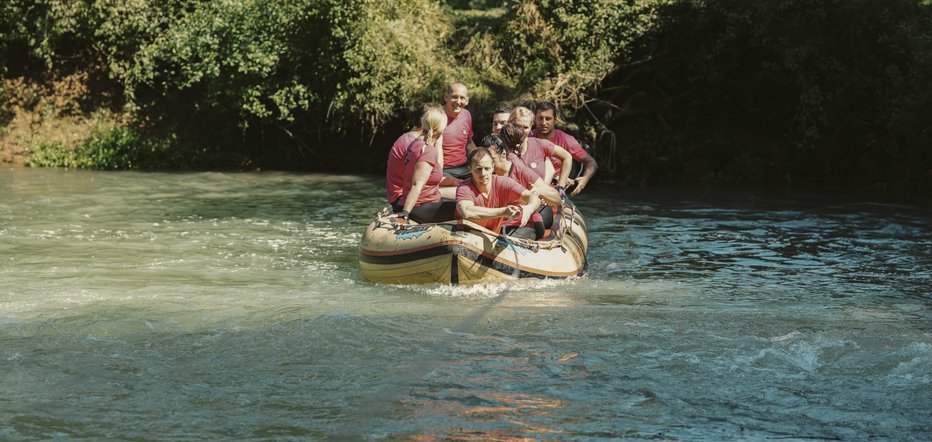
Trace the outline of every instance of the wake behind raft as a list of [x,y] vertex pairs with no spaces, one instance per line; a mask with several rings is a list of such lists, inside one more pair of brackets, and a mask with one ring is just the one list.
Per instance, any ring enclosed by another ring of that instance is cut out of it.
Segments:
[[555,211],[553,225],[545,237],[537,241],[508,237],[464,220],[425,224],[410,223],[401,224],[386,210],[378,214],[375,220],[369,224],[360,242],[359,251],[360,270],[364,279],[374,283],[397,284],[443,283],[450,284],[473,284],[525,278],[567,278],[580,276],[585,272],[588,243],[586,222],[571,201],[566,200]]

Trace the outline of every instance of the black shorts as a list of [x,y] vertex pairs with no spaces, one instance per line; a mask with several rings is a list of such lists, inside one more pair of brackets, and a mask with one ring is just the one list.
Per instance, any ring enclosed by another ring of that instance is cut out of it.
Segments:
[[554,214],[553,207],[545,203],[538,209],[538,213],[540,213],[542,217],[544,227],[548,229],[552,227],[554,219]]
[[453,221],[456,208],[456,204],[455,200],[443,199],[441,201],[422,204],[413,208],[409,215],[409,219],[421,223],[436,223],[448,221]]
[[446,177],[451,177],[456,178],[462,180],[471,177],[471,173],[467,165],[465,164],[460,166],[445,167],[443,170],[443,175]]

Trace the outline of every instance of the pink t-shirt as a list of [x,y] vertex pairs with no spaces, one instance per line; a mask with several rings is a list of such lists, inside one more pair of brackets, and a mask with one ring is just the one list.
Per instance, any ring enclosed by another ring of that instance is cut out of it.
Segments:
[[[520,162],[512,162],[507,176],[515,180],[526,189],[531,189],[533,185],[539,179],[539,176]],[[543,220],[542,216],[538,213],[534,213],[529,220],[529,224],[533,224],[535,222],[542,222]],[[508,225],[516,225],[521,221],[518,219],[513,221]]]
[[[559,129],[552,129],[553,136],[552,143],[563,148],[569,152],[575,162],[582,162],[586,157],[587,153],[576,138]],[[562,166],[562,161],[555,157],[551,159],[555,169],[555,176],[559,176]],[[542,139],[536,131],[532,131],[529,136]]]
[[521,162],[544,180],[546,174],[545,161],[553,157],[555,145],[549,141],[537,138],[529,138],[527,140],[527,148],[524,153],[520,157],[513,153],[509,155],[509,159],[513,162]]
[[[504,176],[492,175],[491,188],[488,197],[484,196],[475,185],[472,178],[462,181],[456,190],[456,201],[471,201],[478,207],[497,208],[521,204],[521,196],[525,189],[514,179]],[[496,231],[505,219],[501,218],[493,218],[484,220],[478,220],[474,222],[490,230]],[[520,215],[516,215],[509,225],[517,225],[520,221]],[[461,216],[457,210],[455,218],[461,220]]]
[[467,110],[463,108],[455,119],[448,118],[448,123],[443,132],[443,141],[444,167],[458,167],[467,163],[466,147],[473,134],[471,113]]
[[509,170],[506,176],[510,177],[527,189],[531,189],[532,185],[540,178],[534,171],[530,169],[521,161],[513,161]]
[[423,139],[418,138],[408,146],[405,161],[404,184],[401,203],[403,204],[407,198],[413,184],[413,178],[416,164],[420,162],[425,162],[431,165],[433,168],[429,177],[417,198],[415,207],[426,203],[440,201],[441,197],[439,185],[443,178],[443,174],[438,162],[438,153],[437,149],[426,144]]
[[392,146],[388,156],[386,172],[386,197],[389,203],[392,203],[402,196],[404,187],[405,167],[404,161],[407,153],[407,148],[416,137],[416,134],[412,132],[406,132],[397,139]]

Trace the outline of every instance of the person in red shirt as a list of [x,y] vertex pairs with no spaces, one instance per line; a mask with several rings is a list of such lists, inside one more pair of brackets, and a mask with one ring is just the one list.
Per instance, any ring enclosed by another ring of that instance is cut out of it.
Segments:
[[506,145],[500,135],[490,134],[483,138],[478,146],[488,148],[495,168],[494,171],[496,175],[507,176],[517,181],[523,186],[528,189],[535,189],[542,199],[551,204],[558,205],[562,203],[559,193],[556,189],[545,184],[541,178],[533,171],[529,169],[521,162],[514,162],[509,159],[509,153]]
[[[567,150],[575,161],[583,165],[582,175],[570,180],[569,185],[576,184],[570,195],[576,196],[583,190],[594,175],[598,167],[596,160],[583,148],[576,138],[555,127],[556,120],[559,115],[555,105],[547,100],[536,103],[535,110],[535,127],[528,136],[547,140]],[[563,164],[558,159],[554,159],[553,163],[555,174],[559,175]]]
[[461,83],[453,83],[447,87],[444,96],[444,108],[447,118],[447,125],[443,132],[443,172],[445,176],[460,179],[467,179],[470,175],[467,163],[467,154],[476,148],[473,140],[472,117],[470,112],[465,108],[468,104],[469,100],[467,87]]
[[572,156],[564,149],[546,140],[528,137],[532,126],[533,113],[527,108],[519,106],[513,110],[509,118],[509,124],[521,129],[522,135],[520,141],[505,135],[505,127],[502,128],[503,139],[516,157],[543,178],[545,183],[550,183],[554,175],[550,158],[555,158],[565,165],[561,170],[557,180],[557,187],[565,187],[569,183],[568,178],[572,163]]
[[492,156],[492,161],[495,165],[495,173],[513,178],[525,188],[536,190],[546,204],[541,204],[533,220],[541,220],[541,233],[538,237],[542,236],[544,229],[549,229],[553,224],[553,216],[554,206],[562,205],[563,201],[558,190],[545,183],[543,178],[514,156],[508,152],[508,148],[502,138],[519,139],[524,136],[523,132],[512,124],[506,124],[499,135],[491,134],[482,139],[480,146],[488,146]]
[[449,221],[453,219],[456,204],[451,200],[442,201],[440,185],[444,178],[442,171],[441,137],[446,124],[446,119],[443,109],[437,105],[427,108],[421,120],[422,134],[408,145],[404,162],[404,184],[401,198],[402,210],[396,214],[398,218],[415,220],[420,223]]
[[494,134],[499,134],[502,127],[507,124],[510,116],[511,111],[507,109],[503,108],[498,108],[493,114],[492,118],[491,133]]
[[532,239],[537,238],[537,233],[531,223],[532,213],[522,212],[521,204],[533,204],[538,198],[536,191],[527,189],[511,178],[494,174],[494,164],[488,148],[478,148],[469,155],[471,178],[463,181],[457,188],[456,197],[456,217],[474,222],[497,233],[507,218],[506,233],[519,238]]
[[409,145],[417,138],[421,135],[421,128],[419,120],[414,127],[397,138],[393,144],[388,154],[386,172],[386,198],[396,212],[401,210],[400,200],[403,193],[405,181],[405,159]]

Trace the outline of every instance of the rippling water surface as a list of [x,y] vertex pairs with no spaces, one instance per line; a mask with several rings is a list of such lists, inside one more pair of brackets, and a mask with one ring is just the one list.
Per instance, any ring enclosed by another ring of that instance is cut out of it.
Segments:
[[488,440],[518,438],[562,440],[650,439],[931,440],[932,432],[932,205],[929,200],[892,195],[706,190],[614,190],[604,183],[576,200],[590,224],[589,275],[573,281],[537,281],[469,287],[371,285],[358,278],[356,246],[365,225],[381,206],[382,180],[376,177],[250,173],[119,173],[0,169],[0,439],[345,439]]

